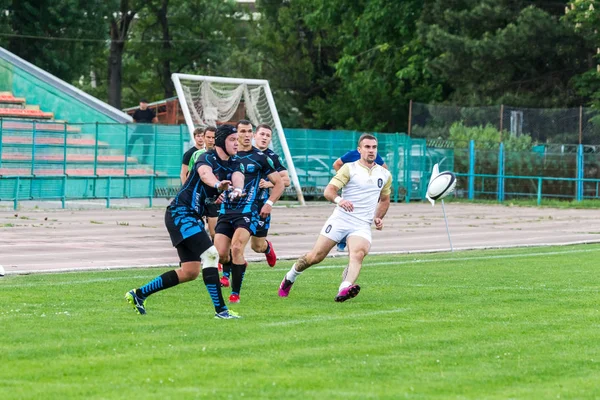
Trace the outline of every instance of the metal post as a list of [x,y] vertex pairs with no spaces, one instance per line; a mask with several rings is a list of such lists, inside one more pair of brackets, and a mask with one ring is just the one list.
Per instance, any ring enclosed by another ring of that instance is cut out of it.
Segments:
[[127,124],[125,125],[126,129],[126,133],[125,137],[126,139],[125,143],[124,162],[124,175],[128,174],[127,173],[128,159],[128,151],[127,146],[128,148],[129,132],[129,125]]
[[35,170],[35,152],[36,134],[36,130],[37,126],[35,121],[33,121],[32,140],[31,160],[31,174],[33,177]]
[[14,207],[13,205],[14,210],[17,210],[18,208],[19,188],[20,186],[20,177],[18,176],[17,175],[16,180],[15,194],[14,201]]
[[539,177],[538,180],[537,200],[537,206],[541,205],[542,197],[542,181],[543,183],[542,177]]
[[62,194],[61,201],[62,205],[62,209],[65,209],[66,203],[66,197],[67,179],[67,175],[64,175],[63,177]]
[[579,119],[579,143],[581,146],[582,142],[582,128],[583,122],[582,124],[583,114],[583,108],[584,107],[580,106]]
[[64,126],[64,140],[63,159],[63,174],[66,175],[67,171],[67,147],[68,143],[67,136],[67,125],[65,121]]
[[399,168],[398,163],[398,153],[399,149],[398,144],[398,139],[399,133],[394,133],[394,141],[393,150],[394,148],[392,163],[392,172],[394,179],[394,183],[393,187],[394,193],[394,202],[397,203],[399,198],[398,191],[399,187],[398,180],[399,176],[398,171]]
[[95,140],[94,159],[94,175],[97,176],[97,167],[99,147],[99,126],[98,122],[96,122],[95,129]]
[[154,175],[150,177],[150,185],[149,192],[150,190],[149,197],[149,207],[151,208],[153,205],[153,201],[155,182],[155,177]]
[[412,117],[412,113],[413,103],[412,98],[409,102],[409,107],[408,120],[408,124],[407,133],[410,137],[411,133]]
[[0,119],[0,168],[2,165],[2,146],[3,128],[3,123],[4,121],[1,117]]
[[475,165],[475,147],[474,140],[470,140],[469,145],[469,172],[468,174],[469,178],[468,189],[468,196],[469,200],[474,200],[474,191],[475,179],[474,175]]
[[498,201],[500,202],[504,201],[504,182],[505,184],[504,177],[505,173],[504,158],[504,146],[501,141],[499,148],[498,157],[498,180],[497,184],[498,190]]
[[503,129],[503,120],[504,106],[505,105],[501,104],[500,109],[500,119],[499,124],[500,140],[502,143]]
[[577,154],[577,164],[576,179],[577,177],[576,186],[576,201],[578,202],[582,201],[583,197],[583,180],[582,180],[584,176],[583,169],[584,162],[583,145],[579,143]]
[[[156,174],[156,170],[157,154],[158,143],[157,142],[157,126],[155,125],[153,125],[154,129],[154,142],[153,140],[154,146],[153,165],[153,174]],[[181,125],[180,128],[181,130]]]
[[406,145],[404,149],[404,163],[403,167],[404,177],[404,181],[406,188],[406,197],[405,202],[410,203],[411,194],[412,190],[411,167],[412,140],[410,136],[407,139]]
[[108,179],[107,189],[106,204],[106,208],[110,208],[110,204],[111,188],[111,177],[109,174]]

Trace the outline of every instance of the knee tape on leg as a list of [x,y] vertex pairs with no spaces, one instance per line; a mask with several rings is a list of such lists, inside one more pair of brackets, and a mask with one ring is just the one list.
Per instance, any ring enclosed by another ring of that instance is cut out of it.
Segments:
[[202,265],[202,269],[211,268],[217,268],[218,264],[219,256],[219,254],[215,246],[211,246],[211,247],[201,254]]

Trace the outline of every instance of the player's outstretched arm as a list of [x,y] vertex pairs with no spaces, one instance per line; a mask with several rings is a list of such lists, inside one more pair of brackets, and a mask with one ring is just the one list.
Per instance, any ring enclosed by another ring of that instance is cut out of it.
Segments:
[[211,167],[207,165],[202,165],[198,168],[198,172],[201,179],[206,185],[210,186],[222,191],[224,190],[228,190],[230,185],[231,185],[231,181],[227,180],[223,180],[219,181],[216,176],[215,176]]

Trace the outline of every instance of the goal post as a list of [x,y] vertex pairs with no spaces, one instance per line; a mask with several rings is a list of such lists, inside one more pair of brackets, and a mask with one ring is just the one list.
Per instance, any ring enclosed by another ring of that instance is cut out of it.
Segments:
[[[299,203],[305,205],[303,194],[293,161],[269,85],[267,80],[220,77],[173,73],[172,77],[182,111],[192,140],[195,127],[205,127],[209,125],[216,125],[245,118],[251,121],[254,126],[265,123],[271,126],[274,131],[272,143],[273,150],[279,154],[283,153],[287,168]],[[240,117],[239,110],[242,100],[244,105],[244,115]]]

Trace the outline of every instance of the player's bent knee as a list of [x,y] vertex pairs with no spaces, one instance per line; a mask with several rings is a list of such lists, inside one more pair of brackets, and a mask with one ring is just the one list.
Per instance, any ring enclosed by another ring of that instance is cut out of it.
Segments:
[[184,262],[180,264],[180,268],[178,272],[178,276],[181,283],[195,280],[199,276],[200,270],[200,263],[195,261],[193,262]]
[[217,268],[219,259],[219,253],[215,247],[216,246],[211,246],[211,247],[201,254],[202,266],[203,269],[208,268]]

